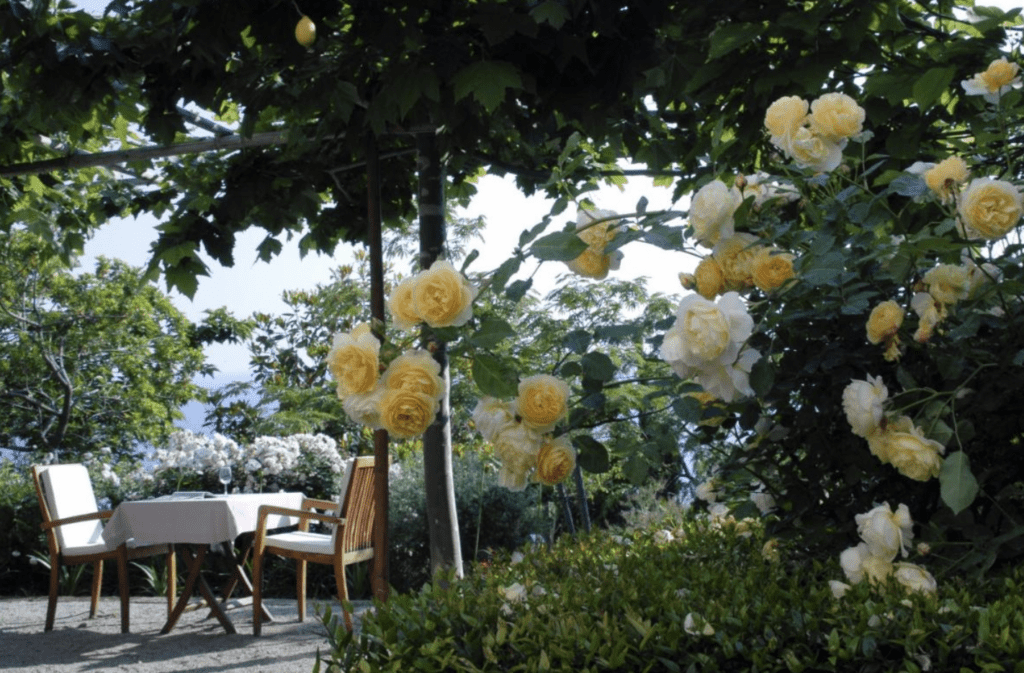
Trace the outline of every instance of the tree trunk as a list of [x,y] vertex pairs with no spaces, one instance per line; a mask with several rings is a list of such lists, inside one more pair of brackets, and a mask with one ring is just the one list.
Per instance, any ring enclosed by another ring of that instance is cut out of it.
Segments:
[[[371,586],[374,597],[382,602],[389,599],[389,542],[388,538],[389,520],[389,442],[387,430],[379,429],[374,432],[374,445],[375,467],[374,498],[375,504],[373,538],[375,551],[371,572]],[[368,196],[367,205],[369,232],[371,296],[371,310],[373,329],[379,339],[384,342],[385,311],[382,233],[381,229],[379,156],[375,138],[372,134],[367,136],[367,180]]]
[[[436,418],[423,437],[425,490],[430,546],[432,575],[444,570],[452,570],[458,578],[463,576],[463,565],[454,489],[450,419],[450,377],[445,343],[435,339],[429,330],[424,330],[424,346],[440,365],[446,391]],[[420,265],[426,270],[443,252],[446,242],[443,174],[435,134],[417,133],[419,184],[418,198],[420,222]]]

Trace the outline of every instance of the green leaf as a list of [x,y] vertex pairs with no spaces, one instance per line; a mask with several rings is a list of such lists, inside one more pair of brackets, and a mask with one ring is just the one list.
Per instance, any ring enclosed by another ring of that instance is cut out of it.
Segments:
[[708,60],[715,60],[735,50],[744,46],[762,34],[766,27],[762,24],[740,23],[726,23],[718,27],[712,34]]
[[955,74],[956,70],[953,66],[930,68],[926,73],[916,80],[912,89],[914,98],[922,110],[927,110],[948,90]]
[[499,398],[514,397],[517,393],[517,377],[515,371],[497,358],[484,352],[474,355],[472,367],[472,377],[477,386],[484,394]]
[[510,277],[518,271],[521,265],[521,260],[517,257],[513,257],[502,263],[494,272],[492,278],[492,288],[496,293],[504,288]]
[[592,336],[588,330],[578,329],[569,332],[563,338],[562,342],[564,347],[574,352],[581,354],[586,352],[592,340]]
[[648,463],[640,453],[634,453],[628,457],[622,465],[622,469],[625,477],[634,485],[641,485],[646,481],[649,469]]
[[616,366],[609,356],[604,353],[596,352],[589,352],[581,358],[581,363],[585,376],[592,379],[605,382],[611,380],[614,375],[616,370]]
[[487,349],[492,348],[507,338],[514,336],[515,332],[511,325],[506,321],[500,318],[492,317],[487,317],[482,320],[479,328],[470,338],[473,345],[478,347]]
[[763,357],[753,365],[749,378],[749,382],[755,393],[759,397],[764,397],[770,392],[774,382],[775,375],[773,367],[767,358]]
[[457,102],[471,95],[490,113],[503,102],[507,89],[523,89],[522,78],[518,69],[510,63],[501,61],[481,61],[467,66],[455,75],[452,80],[455,101]]
[[526,279],[516,280],[509,285],[506,290],[506,297],[513,302],[518,302],[532,286],[533,282],[533,278],[528,278]]
[[921,176],[906,173],[894,179],[889,185],[889,190],[902,196],[914,198],[926,193],[928,189],[927,185]]
[[573,445],[577,448],[577,463],[583,470],[595,474],[607,472],[610,468],[610,461],[607,449],[602,443],[587,435],[577,435],[572,438]]
[[536,257],[541,260],[552,261],[570,261],[580,256],[587,249],[588,245],[572,231],[563,231],[550,234],[540,238],[532,244],[529,250]]
[[534,7],[529,13],[537,23],[547,23],[557,30],[568,20],[571,18],[568,10],[562,3],[551,0],[547,0]]
[[957,515],[969,506],[975,498],[979,490],[978,482],[970,469],[969,459],[961,450],[945,457],[939,476],[941,497],[943,501]]
[[673,411],[685,422],[692,423],[697,423],[703,418],[703,405],[697,398],[690,396],[685,396],[675,400],[672,404]]

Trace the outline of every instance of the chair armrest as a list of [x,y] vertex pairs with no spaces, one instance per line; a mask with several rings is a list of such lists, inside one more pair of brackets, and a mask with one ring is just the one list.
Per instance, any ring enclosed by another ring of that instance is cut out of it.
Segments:
[[332,510],[338,510],[340,506],[338,502],[307,497],[304,497],[301,505],[303,509],[318,509],[331,511]]
[[261,554],[264,547],[264,538],[266,534],[267,517],[272,514],[294,517],[298,518],[302,521],[314,520],[329,524],[344,525],[345,519],[337,516],[319,513],[304,509],[295,509],[272,505],[261,505],[258,510],[258,516],[253,547],[254,553]]
[[112,516],[113,510],[106,510],[79,515],[62,519],[52,520],[48,522],[43,522],[41,525],[42,530],[48,530],[60,526],[84,521],[108,519]]

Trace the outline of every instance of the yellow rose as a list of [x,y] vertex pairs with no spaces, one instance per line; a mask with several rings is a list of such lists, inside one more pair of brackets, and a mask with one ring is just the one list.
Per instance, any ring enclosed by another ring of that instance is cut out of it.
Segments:
[[940,303],[928,292],[919,292],[914,294],[911,303],[911,307],[919,317],[919,324],[913,338],[919,343],[926,343],[932,336],[937,325],[946,317],[945,307]]
[[1016,63],[1011,63],[1004,57],[999,59],[992,61],[984,73],[980,73],[979,76],[987,90],[994,93],[1002,87],[1011,85],[1016,77],[1020,66]]
[[748,288],[754,284],[753,273],[753,262],[760,249],[760,238],[752,234],[746,233],[738,233],[721,241],[716,245],[712,255],[719,264],[723,273],[727,290],[740,290]]
[[966,267],[948,264],[941,264],[925,273],[923,280],[928,286],[928,291],[937,302],[948,305],[954,304],[958,301],[967,297],[969,288],[970,270]]
[[774,137],[780,137],[792,135],[806,122],[809,107],[807,101],[797,96],[790,96],[781,98],[772,103],[767,110],[764,123],[770,134]]
[[781,287],[794,276],[793,265],[794,255],[772,248],[760,248],[752,260],[752,278],[755,285],[764,292],[770,291]]
[[967,165],[961,158],[953,156],[945,159],[924,173],[924,179],[927,185],[938,197],[942,201],[946,201],[953,195],[955,187],[966,182],[969,172]]
[[689,222],[699,243],[707,247],[713,247],[720,239],[732,236],[734,231],[734,214],[742,203],[742,196],[737,188],[728,186],[719,179],[706,184],[694,195],[689,212]]
[[449,261],[436,260],[429,270],[420,273],[412,290],[412,298],[418,315],[431,327],[462,326],[472,317],[472,302],[478,292],[454,267]]
[[811,103],[810,127],[813,132],[832,143],[844,143],[846,139],[861,132],[865,118],[865,110],[858,105],[855,100],[846,94],[838,93],[829,93],[823,95]]
[[581,209],[577,216],[577,236],[587,244],[588,248],[577,258],[565,263],[574,273],[599,280],[604,279],[610,270],[618,269],[623,255],[617,250],[605,255],[605,248],[614,238],[618,230],[618,220],[610,220],[596,224],[591,223],[614,215],[613,211],[601,210],[590,212]]
[[889,300],[879,304],[872,310],[867,323],[867,337],[870,343],[877,344],[890,340],[895,336],[903,322],[904,314],[902,307],[895,300]]
[[380,401],[380,424],[394,438],[411,438],[423,434],[435,419],[439,405],[436,399],[423,393],[402,389],[385,390]]
[[337,396],[344,400],[348,395],[371,392],[376,385],[379,375],[379,343],[366,325],[366,329],[357,328],[351,333],[340,333],[335,335],[332,347],[327,356],[328,368],[337,383]]
[[385,389],[401,389],[423,393],[439,400],[445,393],[445,385],[440,376],[440,364],[434,360],[430,353],[424,350],[413,350],[405,353],[394,360],[388,367],[383,377],[382,384]]
[[579,275],[597,280],[601,280],[606,278],[612,266],[613,261],[611,256],[602,254],[596,251],[592,248],[588,247],[580,256],[565,263],[570,270]]
[[927,481],[938,476],[942,463],[941,455],[946,450],[939,442],[926,438],[921,430],[913,425],[912,420],[904,416],[889,424],[884,432],[883,437],[891,464],[905,476],[918,481]]
[[704,410],[713,409],[721,412],[713,416],[698,421],[698,426],[713,427],[719,427],[726,418],[726,406],[713,394],[706,391],[697,391],[684,394],[687,397],[692,397],[698,400],[701,404]]
[[569,441],[565,436],[552,440],[548,440],[542,444],[538,453],[535,479],[539,482],[546,485],[553,485],[564,481],[575,468],[576,464],[576,454]]
[[993,240],[1000,238],[1005,235],[1017,225],[1022,215],[1022,199],[1020,191],[1011,183],[990,178],[979,178],[972,181],[961,195],[958,209],[962,222],[962,231],[966,237]]
[[567,404],[570,393],[569,385],[554,376],[542,374],[529,377],[521,381],[518,388],[519,394],[516,403],[516,411],[525,425],[540,431],[548,431],[567,413]]
[[868,580],[872,583],[884,584],[888,578],[893,573],[894,569],[893,563],[889,560],[883,558],[872,556],[868,556],[862,560],[862,569]]
[[417,312],[413,296],[413,289],[415,288],[418,276],[413,276],[403,280],[394,289],[388,301],[388,307],[393,319],[393,325],[397,328],[403,330],[409,330],[422,320]]
[[705,298],[713,301],[715,297],[723,292],[725,287],[725,279],[723,271],[720,265],[713,257],[709,256],[704,258],[698,265],[693,273],[694,284],[698,293]]

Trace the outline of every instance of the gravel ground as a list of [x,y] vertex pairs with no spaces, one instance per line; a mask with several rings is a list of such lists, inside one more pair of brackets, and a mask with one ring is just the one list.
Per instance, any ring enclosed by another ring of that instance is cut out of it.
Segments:
[[[241,608],[228,612],[239,633],[227,634],[215,618],[206,619],[207,610],[186,611],[169,635],[159,634],[167,616],[165,599],[132,596],[130,607],[131,634],[120,634],[120,605],[117,597],[103,596],[94,619],[88,619],[89,601],[87,597],[59,597],[53,632],[43,632],[47,602],[46,597],[24,598],[0,598],[0,669],[7,673],[70,673],[118,671],[156,673],[218,673],[243,670],[249,673],[311,673],[318,649],[325,652],[328,645],[323,625],[313,612],[317,601],[307,600],[308,614],[304,622],[298,622],[295,599],[266,599],[265,603],[275,617],[275,622],[264,624],[260,638],[252,636],[251,607]],[[357,603],[357,616],[369,608],[369,602]]]

